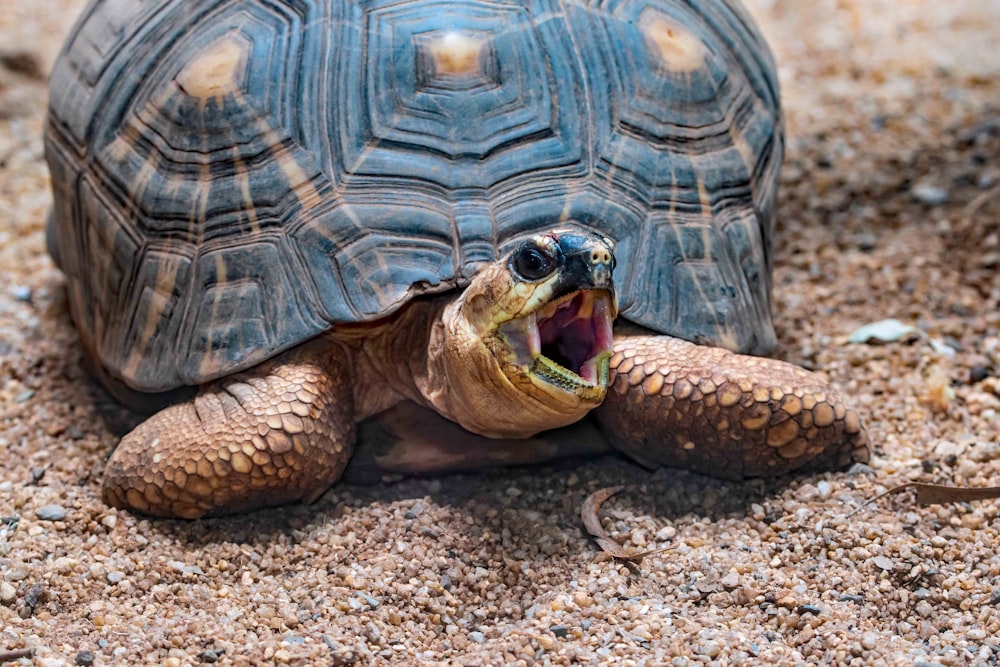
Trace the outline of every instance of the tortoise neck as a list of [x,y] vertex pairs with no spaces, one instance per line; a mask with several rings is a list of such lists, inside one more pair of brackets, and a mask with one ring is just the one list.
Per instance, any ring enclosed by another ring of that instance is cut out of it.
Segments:
[[[449,295],[440,297],[414,300],[387,318],[376,322],[342,326],[335,329],[330,335],[333,340],[347,348],[352,358],[351,370],[355,392],[355,418],[359,421],[385,410],[404,400],[409,400],[442,412],[435,397],[442,393],[439,355],[430,352],[441,348],[440,339],[443,335],[442,316],[446,308],[457,297]],[[443,416],[451,417],[446,411]]]

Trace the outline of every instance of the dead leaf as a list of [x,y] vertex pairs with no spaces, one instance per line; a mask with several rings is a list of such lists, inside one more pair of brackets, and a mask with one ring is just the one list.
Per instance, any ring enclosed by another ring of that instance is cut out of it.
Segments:
[[915,489],[915,504],[924,506],[932,504],[942,504],[954,502],[968,502],[1000,498],[1000,487],[957,487],[920,482],[908,482],[892,488],[868,500],[847,516],[852,516],[868,506],[888,496],[897,494],[908,489]]
[[581,509],[581,518],[587,531],[594,539],[603,552],[615,558],[633,562],[640,562],[644,557],[675,548],[673,546],[638,552],[631,552],[626,550],[605,531],[600,521],[599,512],[601,506],[606,500],[624,489],[624,487],[605,487],[593,493],[584,500]]

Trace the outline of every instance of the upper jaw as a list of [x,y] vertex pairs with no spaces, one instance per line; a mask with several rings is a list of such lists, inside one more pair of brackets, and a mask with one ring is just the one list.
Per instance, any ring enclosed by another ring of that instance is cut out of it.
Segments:
[[617,313],[612,293],[606,290],[578,290],[554,300],[525,315],[500,324],[498,328],[499,333],[506,342],[515,364],[535,378],[584,400],[597,403],[602,400],[606,391],[613,338],[613,321]]

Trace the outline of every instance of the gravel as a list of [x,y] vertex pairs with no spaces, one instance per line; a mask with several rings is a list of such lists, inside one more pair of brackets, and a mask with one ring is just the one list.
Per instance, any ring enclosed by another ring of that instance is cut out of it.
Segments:
[[[107,508],[99,501],[99,475],[115,439],[100,418],[66,308],[62,279],[44,252],[44,222],[50,199],[39,138],[44,110],[44,78],[79,0],[12,0],[0,14],[0,256],[7,288],[0,292],[0,652],[35,650],[32,664],[287,665],[339,664],[772,664],[939,665],[994,664],[1000,642],[1000,525],[996,501],[916,508],[903,496],[888,497],[852,515],[863,502],[905,480],[1000,487],[1000,175],[1000,60],[996,56],[1000,6],[997,0],[815,0],[753,0],[750,4],[775,48],[782,79],[789,133],[775,262],[775,304],[781,357],[821,370],[856,398],[877,448],[871,466],[788,479],[733,484],[672,471],[649,472],[613,456],[594,461],[356,487],[337,486],[314,504],[196,523],[156,521]],[[604,527],[628,548],[675,547],[631,566],[602,558],[579,524],[579,503],[597,488],[626,485],[603,509]],[[857,327],[889,318],[920,328],[927,338],[874,345],[845,343]]]
[[50,504],[38,508],[35,512],[37,519],[45,521],[61,521],[66,517],[67,513],[66,509],[60,505]]

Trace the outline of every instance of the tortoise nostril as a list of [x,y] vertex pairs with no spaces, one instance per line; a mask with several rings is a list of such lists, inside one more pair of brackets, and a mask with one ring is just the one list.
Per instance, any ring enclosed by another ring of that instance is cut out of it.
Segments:
[[594,250],[591,254],[590,259],[592,264],[609,264],[611,260],[610,252],[598,250]]

